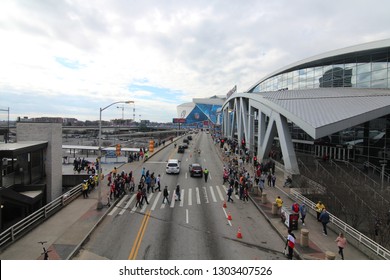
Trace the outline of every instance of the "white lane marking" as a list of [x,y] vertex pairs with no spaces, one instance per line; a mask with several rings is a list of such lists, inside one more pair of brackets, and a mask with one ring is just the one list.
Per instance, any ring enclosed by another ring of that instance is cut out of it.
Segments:
[[220,186],[216,186],[217,191],[221,201],[225,200],[224,199],[224,196],[223,196],[221,191],[219,187]]
[[188,205],[191,206],[192,204],[192,188],[189,188],[188,199]]
[[115,211],[119,209],[119,207],[124,201],[128,196],[129,195],[125,195],[113,209],[113,211],[112,209],[108,215],[110,216],[113,215]]
[[173,208],[175,204],[175,192],[173,192],[171,200],[171,204],[170,207]]
[[196,194],[197,204],[201,204],[200,197],[199,189],[197,186],[196,188],[195,191],[196,189]]
[[189,221],[188,208],[187,210],[186,208],[186,222],[188,225]]
[[185,192],[184,188],[182,191],[181,189],[181,196],[180,207],[183,207],[184,200],[185,196],[184,197]]
[[132,202],[136,196],[136,194],[133,194],[133,195],[129,200],[124,207],[119,213],[119,215],[121,215],[125,212]]
[[209,186],[211,195],[213,202],[217,202],[215,194],[213,189],[212,186]]
[[[140,213],[144,213],[147,207],[146,204],[144,208],[143,206],[142,209],[141,208]],[[150,196],[147,196],[149,202],[150,199],[151,201],[152,196],[153,198],[154,193],[151,193]]]
[[225,216],[227,220],[229,225],[232,226],[231,221],[227,219],[228,217],[227,212],[226,214],[225,208],[222,208],[225,214]]
[[205,185],[203,188],[203,191],[206,204],[207,203],[209,203],[208,197]]
[[185,179],[187,179],[188,178],[187,173],[186,171],[185,175]]
[[158,201],[160,200],[161,192],[159,192],[158,191],[157,196],[154,201],[151,208],[151,211],[155,211],[154,210],[156,206]]

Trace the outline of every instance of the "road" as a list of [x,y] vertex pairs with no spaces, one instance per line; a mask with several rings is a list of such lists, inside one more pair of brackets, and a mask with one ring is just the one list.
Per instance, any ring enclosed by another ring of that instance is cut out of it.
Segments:
[[[156,175],[161,174],[162,190],[166,184],[170,192],[170,204],[162,204],[162,192],[150,193],[148,197],[149,204],[140,209],[135,208],[135,194],[126,194],[108,214],[104,220],[95,230],[74,259],[93,260],[103,259],[122,260],[130,259],[147,260],[252,260],[260,259],[267,260],[285,259],[282,253],[284,246],[284,241],[274,231],[252,202],[245,203],[236,197],[233,203],[227,203],[227,208],[222,207],[226,196],[226,186],[222,185],[222,173],[223,165],[216,152],[211,136],[202,131],[194,137],[184,154],[178,154],[176,149],[168,147],[156,154],[148,161],[144,163],[145,168]],[[207,184],[202,178],[191,178],[188,173],[188,165],[195,162],[201,163],[203,167],[208,169],[210,173]],[[165,174],[165,167],[166,161],[171,158],[178,158],[181,162],[181,171],[179,175],[171,175]],[[173,195],[177,183],[181,188],[181,201],[175,201]],[[137,182],[140,178],[141,170],[132,170]],[[202,153],[193,152],[200,148]],[[237,237],[240,231],[242,238]]]

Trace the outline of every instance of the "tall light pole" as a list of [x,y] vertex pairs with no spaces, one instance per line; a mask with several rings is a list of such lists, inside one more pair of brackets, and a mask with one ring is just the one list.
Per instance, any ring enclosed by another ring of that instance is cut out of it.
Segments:
[[102,124],[102,111],[103,111],[111,106],[115,104],[122,103],[128,104],[133,103],[135,102],[133,101],[119,101],[112,103],[104,108],[100,108],[99,123],[99,136],[98,143],[99,147],[98,164],[98,196],[97,209],[99,210],[103,208],[103,206],[101,194],[101,176],[102,168],[101,164],[102,150],[101,144]]
[[6,144],[7,143],[9,142],[10,126],[10,109],[8,106],[8,109],[0,109],[0,111],[7,111],[7,119],[8,117],[7,126],[7,135],[5,139],[4,138]]

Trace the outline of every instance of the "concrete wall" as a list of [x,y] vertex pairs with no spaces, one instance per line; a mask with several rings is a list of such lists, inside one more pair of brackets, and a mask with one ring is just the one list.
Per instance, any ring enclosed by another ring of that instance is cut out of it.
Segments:
[[18,122],[16,126],[17,130],[17,142],[22,141],[48,141],[48,147],[44,156],[44,162],[45,166],[47,190],[46,192],[47,202],[49,202],[62,195],[62,124],[58,123],[35,123],[27,122],[29,123]]

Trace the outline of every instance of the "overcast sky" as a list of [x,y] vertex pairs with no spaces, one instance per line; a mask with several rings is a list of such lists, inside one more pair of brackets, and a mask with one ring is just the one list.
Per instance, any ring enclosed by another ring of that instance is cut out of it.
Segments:
[[[99,120],[99,109],[117,101],[132,100],[135,105],[125,105],[124,118],[132,119],[134,107],[136,120],[143,119],[162,122],[168,122],[177,117],[176,106],[193,99],[225,94],[236,84],[239,92],[245,91],[262,77],[282,67],[308,57],[341,48],[378,40],[390,38],[390,1],[382,0],[320,0],[242,0],[151,1],[119,0],[104,1],[22,0],[0,0],[0,110],[9,108],[11,121],[19,116],[38,117],[71,117],[83,120]],[[119,103],[103,110],[103,119],[123,118]],[[0,119],[7,119],[6,112],[0,111]]]

